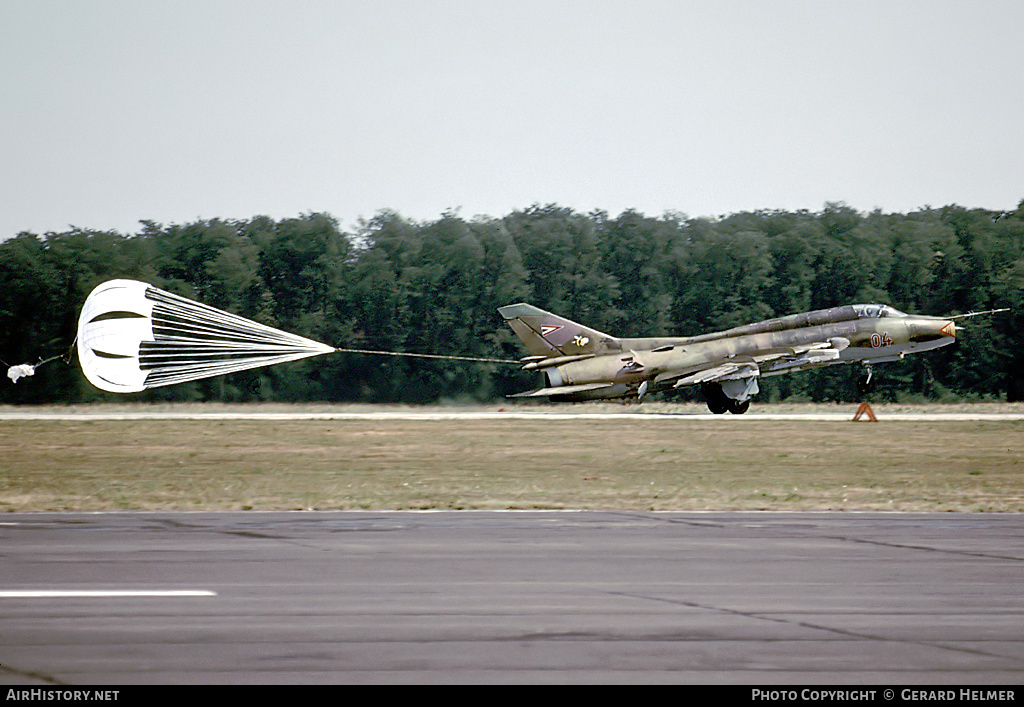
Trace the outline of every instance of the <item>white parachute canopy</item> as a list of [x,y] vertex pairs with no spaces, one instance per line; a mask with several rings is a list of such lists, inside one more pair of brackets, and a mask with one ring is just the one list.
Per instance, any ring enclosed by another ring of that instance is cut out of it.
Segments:
[[79,360],[86,378],[96,387],[109,392],[127,393],[196,380],[333,352],[335,348],[306,338],[281,331],[159,289],[140,281],[120,279],[106,282],[96,287],[87,298],[79,318],[77,344]]

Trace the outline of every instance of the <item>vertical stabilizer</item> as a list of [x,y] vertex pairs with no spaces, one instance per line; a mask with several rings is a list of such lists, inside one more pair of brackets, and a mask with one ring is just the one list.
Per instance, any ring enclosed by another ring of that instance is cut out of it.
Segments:
[[525,303],[521,303],[501,307],[498,311],[524,344],[531,355],[547,357],[595,354],[604,352],[617,340],[605,334]]

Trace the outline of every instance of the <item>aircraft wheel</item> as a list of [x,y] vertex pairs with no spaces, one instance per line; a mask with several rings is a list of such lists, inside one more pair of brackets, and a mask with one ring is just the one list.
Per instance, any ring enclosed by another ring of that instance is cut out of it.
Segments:
[[701,392],[705,398],[709,409],[714,415],[723,414],[728,411],[730,401],[723,392],[720,384],[710,383],[701,385]]
[[858,392],[862,395],[870,394],[875,388],[874,382],[870,380],[869,376],[866,375],[859,377],[856,384]]
[[733,400],[730,400],[728,408],[732,414],[744,414],[749,409],[750,401],[748,400],[741,402]]

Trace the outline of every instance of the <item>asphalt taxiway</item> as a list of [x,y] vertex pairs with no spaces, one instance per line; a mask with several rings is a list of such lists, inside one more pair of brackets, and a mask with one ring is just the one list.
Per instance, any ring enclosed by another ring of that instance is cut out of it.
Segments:
[[14,513],[0,517],[0,684],[503,683],[1016,684],[1024,669],[1024,514],[456,511],[448,512]]

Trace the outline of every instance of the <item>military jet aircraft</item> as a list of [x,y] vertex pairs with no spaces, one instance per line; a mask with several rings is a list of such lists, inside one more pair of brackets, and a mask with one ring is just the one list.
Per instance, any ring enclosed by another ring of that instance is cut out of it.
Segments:
[[698,384],[711,412],[741,414],[748,410],[751,398],[759,392],[758,378],[833,365],[860,362],[867,370],[857,383],[862,394],[871,391],[873,364],[901,360],[907,354],[932,350],[954,342],[957,330],[956,319],[1007,310],[1003,309],[946,317],[908,315],[889,306],[877,304],[849,305],[785,316],[698,336],[663,338],[616,338],[525,303],[498,308],[501,315],[522,341],[531,355],[523,359],[524,369],[544,372],[548,386],[511,397],[547,397],[556,402],[620,398],[641,401],[647,394]]

